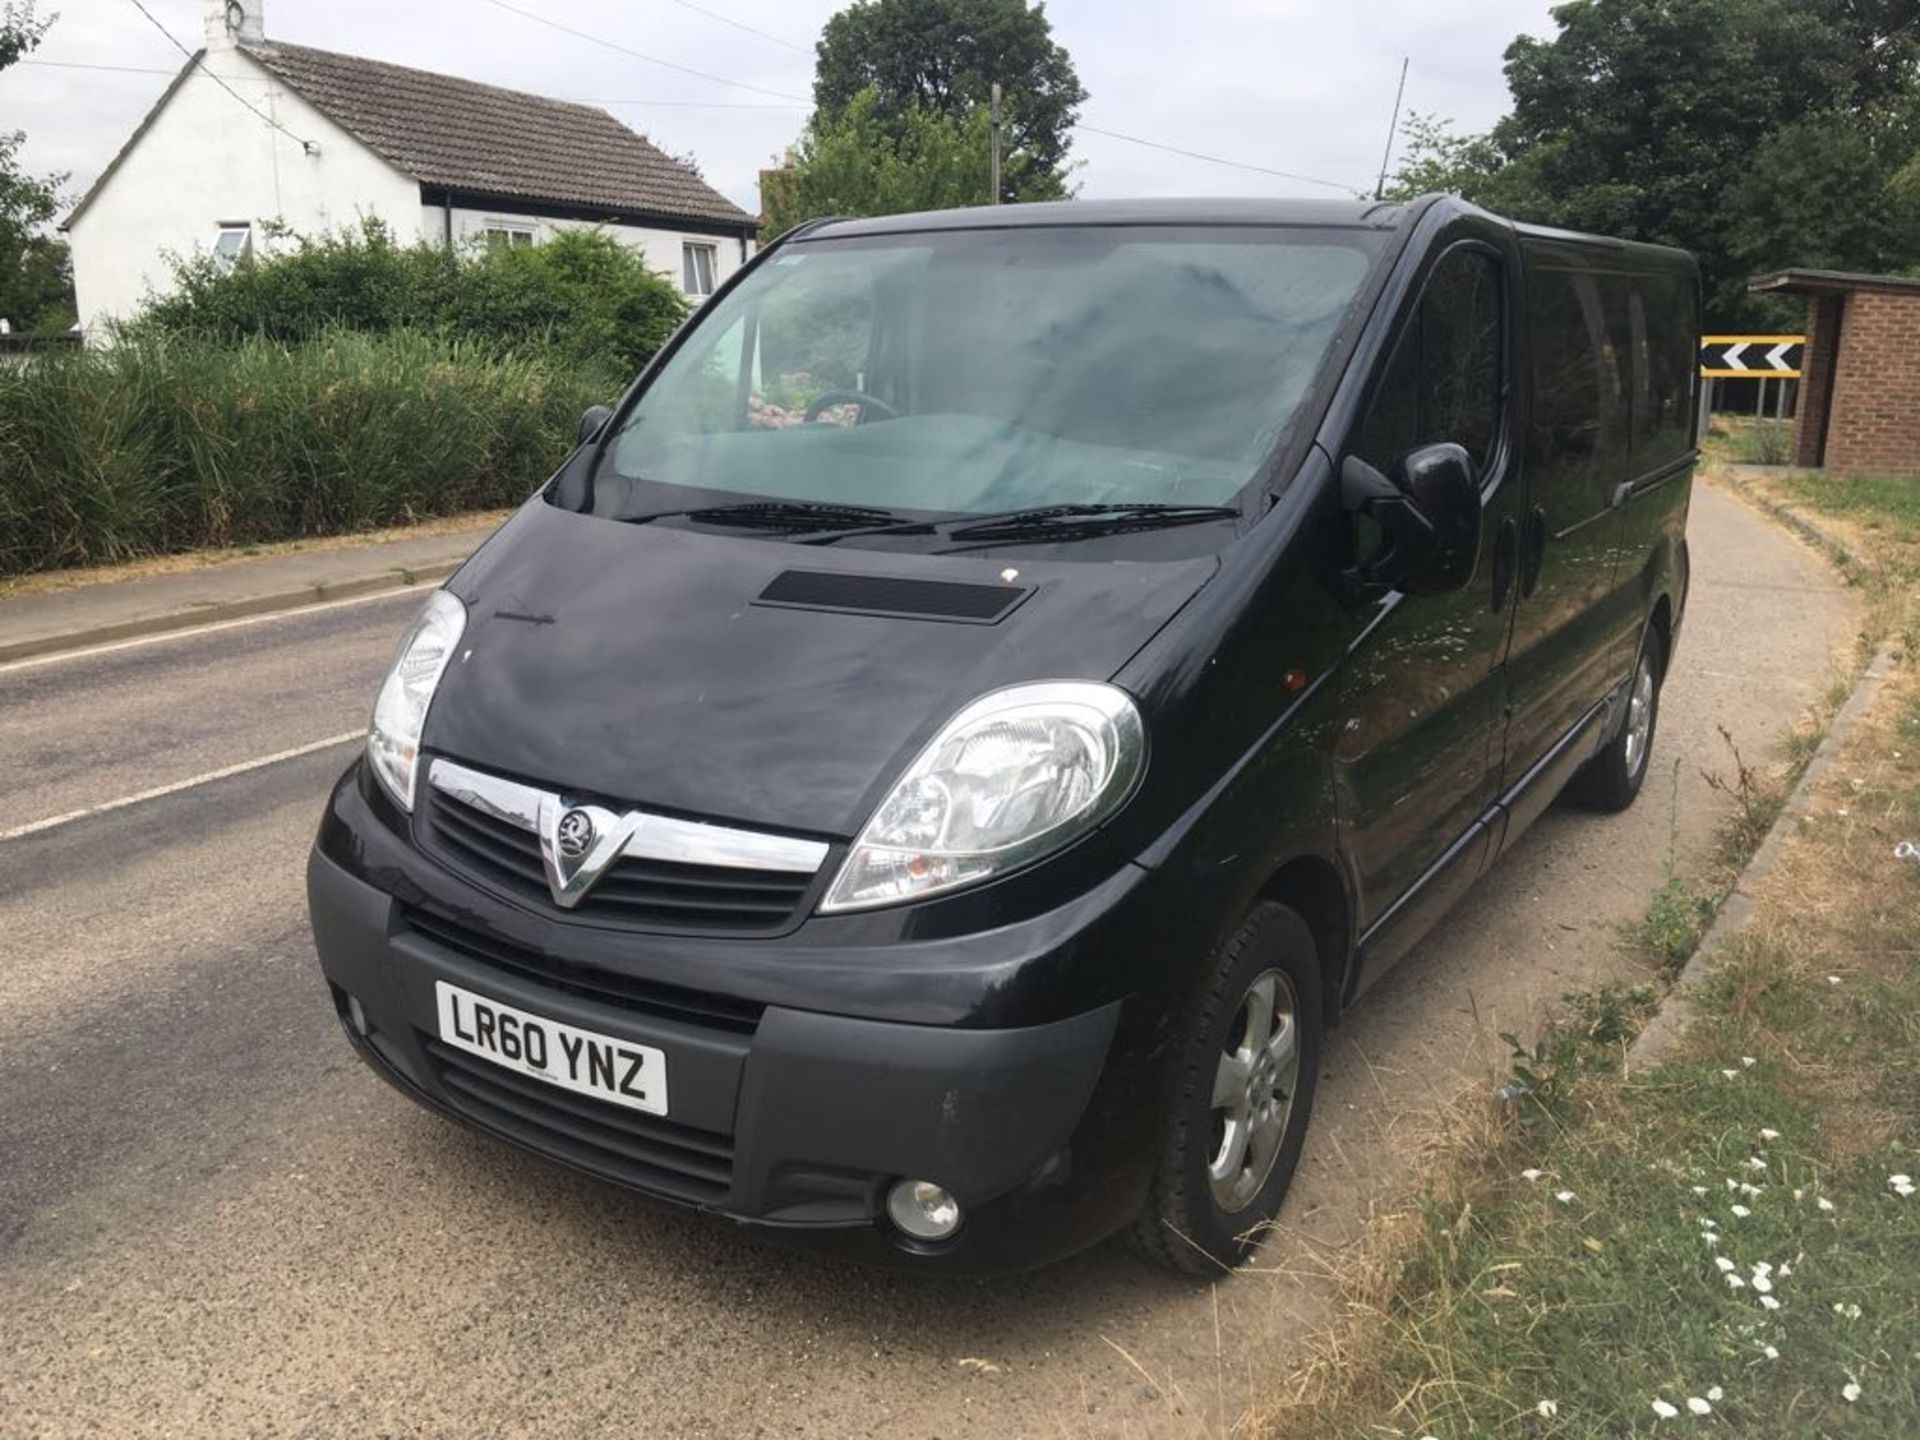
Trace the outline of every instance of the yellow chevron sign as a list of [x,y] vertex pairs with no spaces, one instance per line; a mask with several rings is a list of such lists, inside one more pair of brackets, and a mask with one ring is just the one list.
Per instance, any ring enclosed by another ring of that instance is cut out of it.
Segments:
[[1707,336],[1702,338],[1700,355],[1701,375],[1706,378],[1751,378],[1774,379],[1800,378],[1805,344],[1805,335],[1746,335],[1742,336]]

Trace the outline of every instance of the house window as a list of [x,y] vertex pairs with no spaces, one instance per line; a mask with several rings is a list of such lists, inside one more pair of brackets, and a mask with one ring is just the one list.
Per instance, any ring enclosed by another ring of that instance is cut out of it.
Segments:
[[713,294],[716,256],[716,245],[687,242],[683,244],[683,289],[688,295],[705,296]]
[[251,258],[253,251],[250,223],[222,224],[218,230],[213,250],[214,264],[221,273],[228,273],[243,260]]
[[486,246],[491,251],[513,248],[528,248],[536,242],[533,227],[493,221],[487,225],[484,233]]

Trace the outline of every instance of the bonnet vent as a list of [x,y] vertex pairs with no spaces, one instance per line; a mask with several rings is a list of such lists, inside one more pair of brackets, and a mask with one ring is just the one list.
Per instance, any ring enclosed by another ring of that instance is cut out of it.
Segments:
[[856,574],[791,570],[776,577],[753,603],[769,606],[977,624],[996,624],[1028,597],[1030,588]]

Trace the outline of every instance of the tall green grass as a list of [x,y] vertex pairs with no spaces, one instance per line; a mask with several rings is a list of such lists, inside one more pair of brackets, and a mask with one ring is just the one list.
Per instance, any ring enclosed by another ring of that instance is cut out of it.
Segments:
[[301,343],[156,340],[0,368],[0,576],[131,559],[192,548],[342,533],[519,502],[550,474],[573,446],[582,409],[613,397],[618,378],[546,352],[505,354],[473,342],[401,332],[377,336],[338,331]]

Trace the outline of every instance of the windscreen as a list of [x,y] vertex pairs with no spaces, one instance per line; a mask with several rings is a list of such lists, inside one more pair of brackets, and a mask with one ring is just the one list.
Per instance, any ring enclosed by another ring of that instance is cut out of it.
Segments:
[[1054,504],[1220,504],[1234,501],[1289,429],[1382,242],[1378,233],[1355,229],[1257,228],[1173,229],[1146,226],[1033,228],[921,233],[791,243],[710,308],[628,414],[594,480],[594,511],[626,518],[668,505],[761,499],[939,515],[1001,513]]

